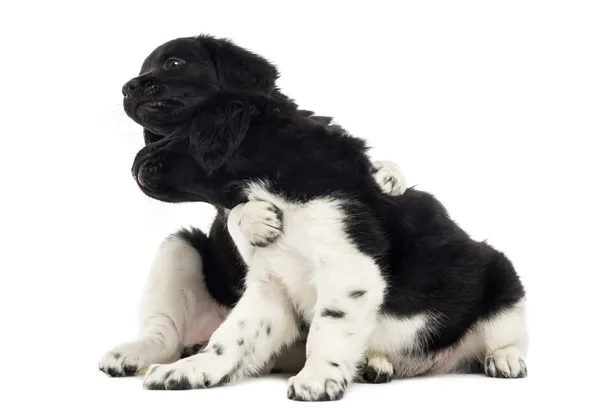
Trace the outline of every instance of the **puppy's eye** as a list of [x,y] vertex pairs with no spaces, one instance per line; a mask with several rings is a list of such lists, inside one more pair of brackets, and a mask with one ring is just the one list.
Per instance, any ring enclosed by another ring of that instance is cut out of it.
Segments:
[[183,65],[186,62],[182,60],[177,58],[169,58],[165,61],[164,66],[166,68],[172,68]]

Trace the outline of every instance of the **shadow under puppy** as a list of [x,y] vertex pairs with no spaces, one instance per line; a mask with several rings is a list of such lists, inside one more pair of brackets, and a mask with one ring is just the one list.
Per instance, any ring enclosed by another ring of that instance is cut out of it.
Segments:
[[[167,65],[174,78],[183,78],[176,71],[191,62],[198,67],[198,83],[193,95],[169,104],[171,111],[161,114],[164,98],[136,99],[135,92],[156,90],[151,81],[136,85],[125,107],[130,117],[163,138],[147,146],[137,155],[132,173],[145,193],[163,201],[206,201],[230,211],[228,229],[237,244],[236,228],[252,223],[251,235],[273,220],[264,214],[271,211],[286,231],[268,246],[254,249],[241,298],[202,352],[172,364],[153,367],[144,377],[147,389],[184,389],[214,386],[254,374],[279,351],[299,339],[303,323],[309,326],[306,366],[289,381],[288,397],[298,400],[332,400],[341,398],[364,353],[373,358],[387,357],[397,378],[434,373],[484,371],[490,376],[513,378],[525,376],[526,330],[524,320],[524,290],[508,258],[485,243],[474,241],[451,220],[443,206],[430,194],[410,189],[399,197],[382,194],[374,178],[363,140],[309,121],[289,101],[270,95],[240,91],[218,78],[235,80],[245,71],[259,71],[243,78],[265,80],[277,73],[264,59],[259,65],[241,66],[235,57],[248,53],[226,42],[211,53],[177,58],[165,47],[145,63],[150,72]],[[182,42],[212,43],[209,37],[173,41],[174,50]],[[247,202],[257,208],[237,207]]]

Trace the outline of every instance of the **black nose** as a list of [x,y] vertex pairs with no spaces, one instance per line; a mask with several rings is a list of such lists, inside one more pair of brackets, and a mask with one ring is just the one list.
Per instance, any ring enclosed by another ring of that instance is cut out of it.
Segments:
[[[133,97],[135,92],[140,86],[141,82],[138,78],[134,78],[128,82],[123,86],[122,91],[124,98],[128,99]],[[150,96],[158,93],[160,89],[159,85],[152,81],[144,83],[138,94],[138,95],[143,96]]]
[[128,82],[123,86],[122,91],[124,98],[130,98],[132,97],[135,90],[139,84],[140,82],[138,78],[134,78]]

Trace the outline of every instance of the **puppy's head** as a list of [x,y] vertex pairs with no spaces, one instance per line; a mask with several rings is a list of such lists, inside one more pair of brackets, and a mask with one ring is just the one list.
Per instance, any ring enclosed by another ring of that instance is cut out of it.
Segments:
[[145,59],[139,76],[132,79],[123,86],[124,106],[127,115],[144,128],[145,147],[138,153],[133,164],[132,173],[142,191],[153,198],[171,202],[194,201],[207,201],[209,190],[206,183],[206,174],[221,165],[229,151],[239,143],[249,124],[248,112],[239,107],[239,103],[223,103],[223,109],[217,109],[216,98],[224,93],[251,92],[270,94],[274,91],[278,73],[276,68],[265,59],[226,40],[205,36],[174,39],[158,47]]
[[254,91],[268,93],[273,92],[278,75],[277,69],[265,59],[224,39],[218,39],[208,36],[177,38],[159,46],[145,59],[139,75],[125,83],[122,89],[126,114],[151,133],[146,135],[146,140],[150,141],[158,136],[167,136],[193,118],[202,106],[218,93],[224,91]]

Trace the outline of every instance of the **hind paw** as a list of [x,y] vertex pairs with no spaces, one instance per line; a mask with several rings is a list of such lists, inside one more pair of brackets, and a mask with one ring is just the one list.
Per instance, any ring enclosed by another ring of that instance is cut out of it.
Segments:
[[527,368],[524,359],[515,348],[504,348],[496,351],[487,357],[486,357],[484,365],[485,374],[490,377],[499,378],[523,378],[527,376]]

